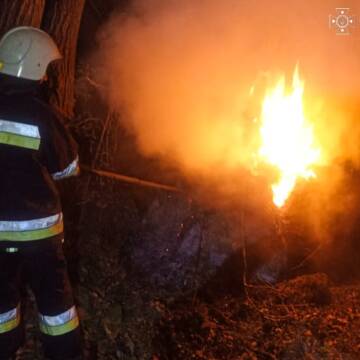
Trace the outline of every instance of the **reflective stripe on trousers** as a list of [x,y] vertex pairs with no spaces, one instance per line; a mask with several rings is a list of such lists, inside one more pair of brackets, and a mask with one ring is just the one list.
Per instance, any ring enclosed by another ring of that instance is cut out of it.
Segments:
[[73,306],[68,310],[62,313],[55,316],[49,316],[39,315],[40,329],[44,334],[52,336],[56,336],[63,335],[72,331],[79,326],[79,320],[75,306]]
[[44,218],[22,221],[0,221],[0,241],[26,241],[39,240],[51,237],[59,234],[63,232],[63,222],[62,213],[54,215]]
[[[72,331],[76,329],[79,325],[79,320],[75,306],[73,306],[68,310],[58,315],[54,316],[46,316],[39,314],[40,329],[44,334],[52,336],[56,336],[63,335]],[[6,312],[0,314],[0,334],[11,331],[17,327],[20,323],[20,306],[19,306]]]
[[9,332],[16,328],[20,323],[20,306],[17,306],[17,307],[8,311],[4,313],[0,313],[0,334],[7,332]]
[[[4,313],[1,320],[4,324],[3,329],[9,330],[19,323],[20,317],[19,311],[14,318],[14,308],[21,299],[21,274],[26,274],[27,281],[35,297],[39,315],[41,334],[40,338],[43,345],[44,352],[46,358],[66,359],[78,356],[81,352],[81,348],[79,320],[75,310],[71,288],[67,273],[67,268],[61,242],[62,234],[55,237],[26,246],[17,245],[19,251],[11,252],[0,249],[0,313]],[[12,356],[21,345],[25,328],[23,323],[12,330],[0,334],[0,359],[6,359]]]

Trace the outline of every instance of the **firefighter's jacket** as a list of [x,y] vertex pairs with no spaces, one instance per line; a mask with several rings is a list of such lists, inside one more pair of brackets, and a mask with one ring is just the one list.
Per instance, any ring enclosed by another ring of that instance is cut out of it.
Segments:
[[78,170],[77,146],[65,128],[62,117],[51,108],[37,96],[38,83],[1,75],[0,80],[0,206],[0,247],[19,246],[23,244],[52,237],[62,233],[63,227],[60,199],[54,181],[76,174]]

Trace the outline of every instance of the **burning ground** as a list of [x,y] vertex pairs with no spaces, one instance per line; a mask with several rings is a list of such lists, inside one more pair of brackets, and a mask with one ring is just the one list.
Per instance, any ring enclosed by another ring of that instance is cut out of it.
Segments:
[[[87,203],[77,207],[77,211],[83,211],[83,220],[78,224],[79,214],[74,213],[72,202],[67,208],[67,254],[84,333],[87,359],[121,359],[125,360],[148,359],[358,359],[360,319],[360,286],[356,280],[359,274],[358,264],[351,270],[351,251],[330,255],[327,248],[320,249],[312,261],[326,256],[329,263],[325,266],[316,265],[311,261],[294,270],[304,258],[292,258],[293,263],[284,276],[292,278],[272,285],[255,282],[252,276],[266,261],[261,247],[270,245],[248,246],[245,258],[241,247],[234,249],[236,241],[232,233],[234,218],[218,211],[205,211],[181,197],[120,185],[107,180],[93,179],[87,191]],[[28,328],[30,336],[20,359],[42,359],[36,332],[36,316],[28,306]],[[302,247],[305,243],[301,233],[292,222],[288,236],[300,240]],[[339,277],[326,275],[320,271],[339,276],[341,267],[348,270]],[[244,258],[247,270],[244,278]],[[337,233],[339,240],[344,233]],[[74,190],[75,183],[69,185]]]
[[326,359],[357,359],[360,351],[357,331],[360,325],[359,300],[359,288],[355,286],[344,288],[329,288],[326,275],[317,274],[308,277],[304,276],[273,287],[259,286],[251,287],[244,298],[225,296],[213,302],[191,301],[160,308],[163,317],[156,344],[160,347],[159,358],[170,359]]

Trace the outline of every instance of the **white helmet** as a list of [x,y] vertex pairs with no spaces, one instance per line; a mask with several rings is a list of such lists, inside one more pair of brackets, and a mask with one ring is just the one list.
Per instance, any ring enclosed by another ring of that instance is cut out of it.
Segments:
[[15,77],[33,80],[41,80],[46,73],[49,63],[62,57],[57,46],[51,37],[45,32],[37,28],[24,26],[14,28],[6,33],[0,40],[0,72]]

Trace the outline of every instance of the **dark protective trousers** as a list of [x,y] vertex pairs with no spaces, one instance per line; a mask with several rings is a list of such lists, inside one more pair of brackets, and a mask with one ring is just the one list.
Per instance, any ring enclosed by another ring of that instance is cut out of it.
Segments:
[[21,318],[21,285],[24,280],[28,282],[35,296],[39,318],[40,333],[46,358],[63,360],[80,355],[80,337],[79,322],[74,304],[68,276],[66,263],[63,253],[61,240],[57,239],[39,240],[34,245],[13,249],[0,249],[0,360],[6,359],[14,354],[24,341],[24,327]]

